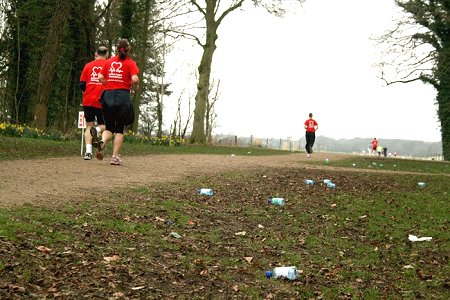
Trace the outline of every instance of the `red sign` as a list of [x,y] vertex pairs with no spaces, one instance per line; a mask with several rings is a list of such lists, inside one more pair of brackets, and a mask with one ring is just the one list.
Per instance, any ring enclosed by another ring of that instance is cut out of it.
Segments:
[[84,115],[84,111],[79,111],[78,120],[78,128],[86,128],[86,123]]

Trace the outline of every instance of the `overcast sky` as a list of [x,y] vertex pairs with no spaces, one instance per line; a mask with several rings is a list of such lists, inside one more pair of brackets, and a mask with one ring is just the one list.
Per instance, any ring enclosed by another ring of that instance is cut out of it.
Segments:
[[[212,76],[221,81],[219,98],[216,109],[218,126],[213,133],[234,134],[240,136],[248,136],[298,139],[304,135],[303,124],[311,111],[319,125],[317,134],[333,138],[376,137],[381,140],[394,138],[411,140],[440,141],[440,128],[437,117],[435,101],[436,93],[432,87],[420,83],[400,84],[386,87],[381,80],[377,79],[378,71],[373,65],[381,61],[380,50],[369,37],[381,35],[385,30],[393,28],[392,20],[397,10],[392,0],[343,0],[339,1],[319,0],[307,0],[305,4],[283,18],[277,18],[268,14],[263,10],[247,6],[243,10],[230,14],[219,27],[218,47],[214,55]],[[183,89],[185,98],[195,95],[195,79],[192,73],[198,66],[201,55],[201,47],[184,42],[179,44],[180,49],[172,52],[167,59],[168,74],[174,93],[165,100],[165,123],[169,125],[175,116],[176,102]]]

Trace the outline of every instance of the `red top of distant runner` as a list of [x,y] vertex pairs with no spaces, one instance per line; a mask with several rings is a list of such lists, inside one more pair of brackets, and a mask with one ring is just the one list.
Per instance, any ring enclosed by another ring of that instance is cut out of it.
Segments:
[[106,61],[105,59],[97,59],[86,64],[81,74],[80,81],[86,82],[86,89],[83,96],[83,103],[82,101],[83,106],[90,106],[98,108],[102,107],[99,100],[104,89],[104,87],[98,79],[98,75],[104,68]]
[[373,141],[372,139],[371,146],[372,144],[372,149],[376,149],[378,144],[378,142],[375,138]]
[[306,131],[310,132],[314,132],[316,131],[315,126],[318,126],[318,124],[314,119],[310,118],[311,119],[306,120],[304,124],[307,128],[306,127]]
[[101,73],[106,79],[106,84],[105,89],[108,90],[122,89],[131,90],[131,76],[139,74],[139,70],[135,62],[131,58],[127,57],[123,60],[119,59],[118,55],[115,56],[110,58],[107,62]]

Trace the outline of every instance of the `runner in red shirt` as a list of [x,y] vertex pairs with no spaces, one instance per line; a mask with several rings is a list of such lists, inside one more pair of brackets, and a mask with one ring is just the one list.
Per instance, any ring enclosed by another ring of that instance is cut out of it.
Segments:
[[307,157],[311,157],[309,156],[313,153],[312,149],[315,141],[315,131],[318,130],[318,123],[312,118],[314,114],[310,113],[309,114],[309,119],[305,121],[304,126],[305,130],[306,128],[306,133],[305,137],[306,139],[306,143],[305,148],[307,153]]
[[371,142],[372,150],[372,154],[375,154],[377,150],[378,142],[376,138],[374,138]]
[[97,149],[97,159],[103,160],[103,151],[107,143],[112,140],[114,135],[113,150],[111,161],[111,165],[121,165],[122,161],[119,156],[119,151],[123,143],[123,135],[125,126],[133,123],[134,117],[133,103],[131,98],[130,91],[133,86],[135,92],[139,87],[139,70],[135,62],[129,56],[131,48],[127,39],[120,39],[116,46],[118,54],[109,59],[99,75],[99,79],[106,87],[101,99],[102,107],[106,128],[102,135],[102,139],[99,143]]
[[[108,49],[101,45],[96,51],[94,60],[86,64],[80,76],[80,87],[83,92],[83,98],[82,102],[86,124],[85,138],[86,142],[86,150],[84,160],[91,160],[92,156],[92,144],[98,142],[96,139],[98,133],[105,129],[102,111],[102,106],[99,100],[104,89],[104,87],[98,78],[98,73],[104,68],[108,54]],[[95,121],[97,121],[97,127],[95,127]]]

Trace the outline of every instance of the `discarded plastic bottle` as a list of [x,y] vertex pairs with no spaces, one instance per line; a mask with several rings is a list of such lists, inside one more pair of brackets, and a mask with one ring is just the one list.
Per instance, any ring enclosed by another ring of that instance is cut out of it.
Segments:
[[323,182],[324,183],[326,184],[331,183],[331,180],[329,179],[324,179]]
[[214,193],[212,189],[208,188],[201,188],[197,190],[197,194],[199,195],[203,195],[212,196]]
[[303,181],[308,185],[312,185],[316,182],[313,180],[307,179]]
[[421,188],[425,187],[426,185],[426,183],[424,182],[418,182],[418,186]]
[[277,267],[275,268],[271,271],[266,271],[265,274],[266,278],[280,278],[284,279],[293,280],[297,279],[298,273],[297,268],[294,266],[291,266],[287,267]]
[[281,206],[285,204],[285,199],[283,198],[272,197],[268,199],[268,203],[270,204],[279,205]]
[[336,188],[336,185],[330,181],[330,182],[327,183],[327,187],[332,189]]

